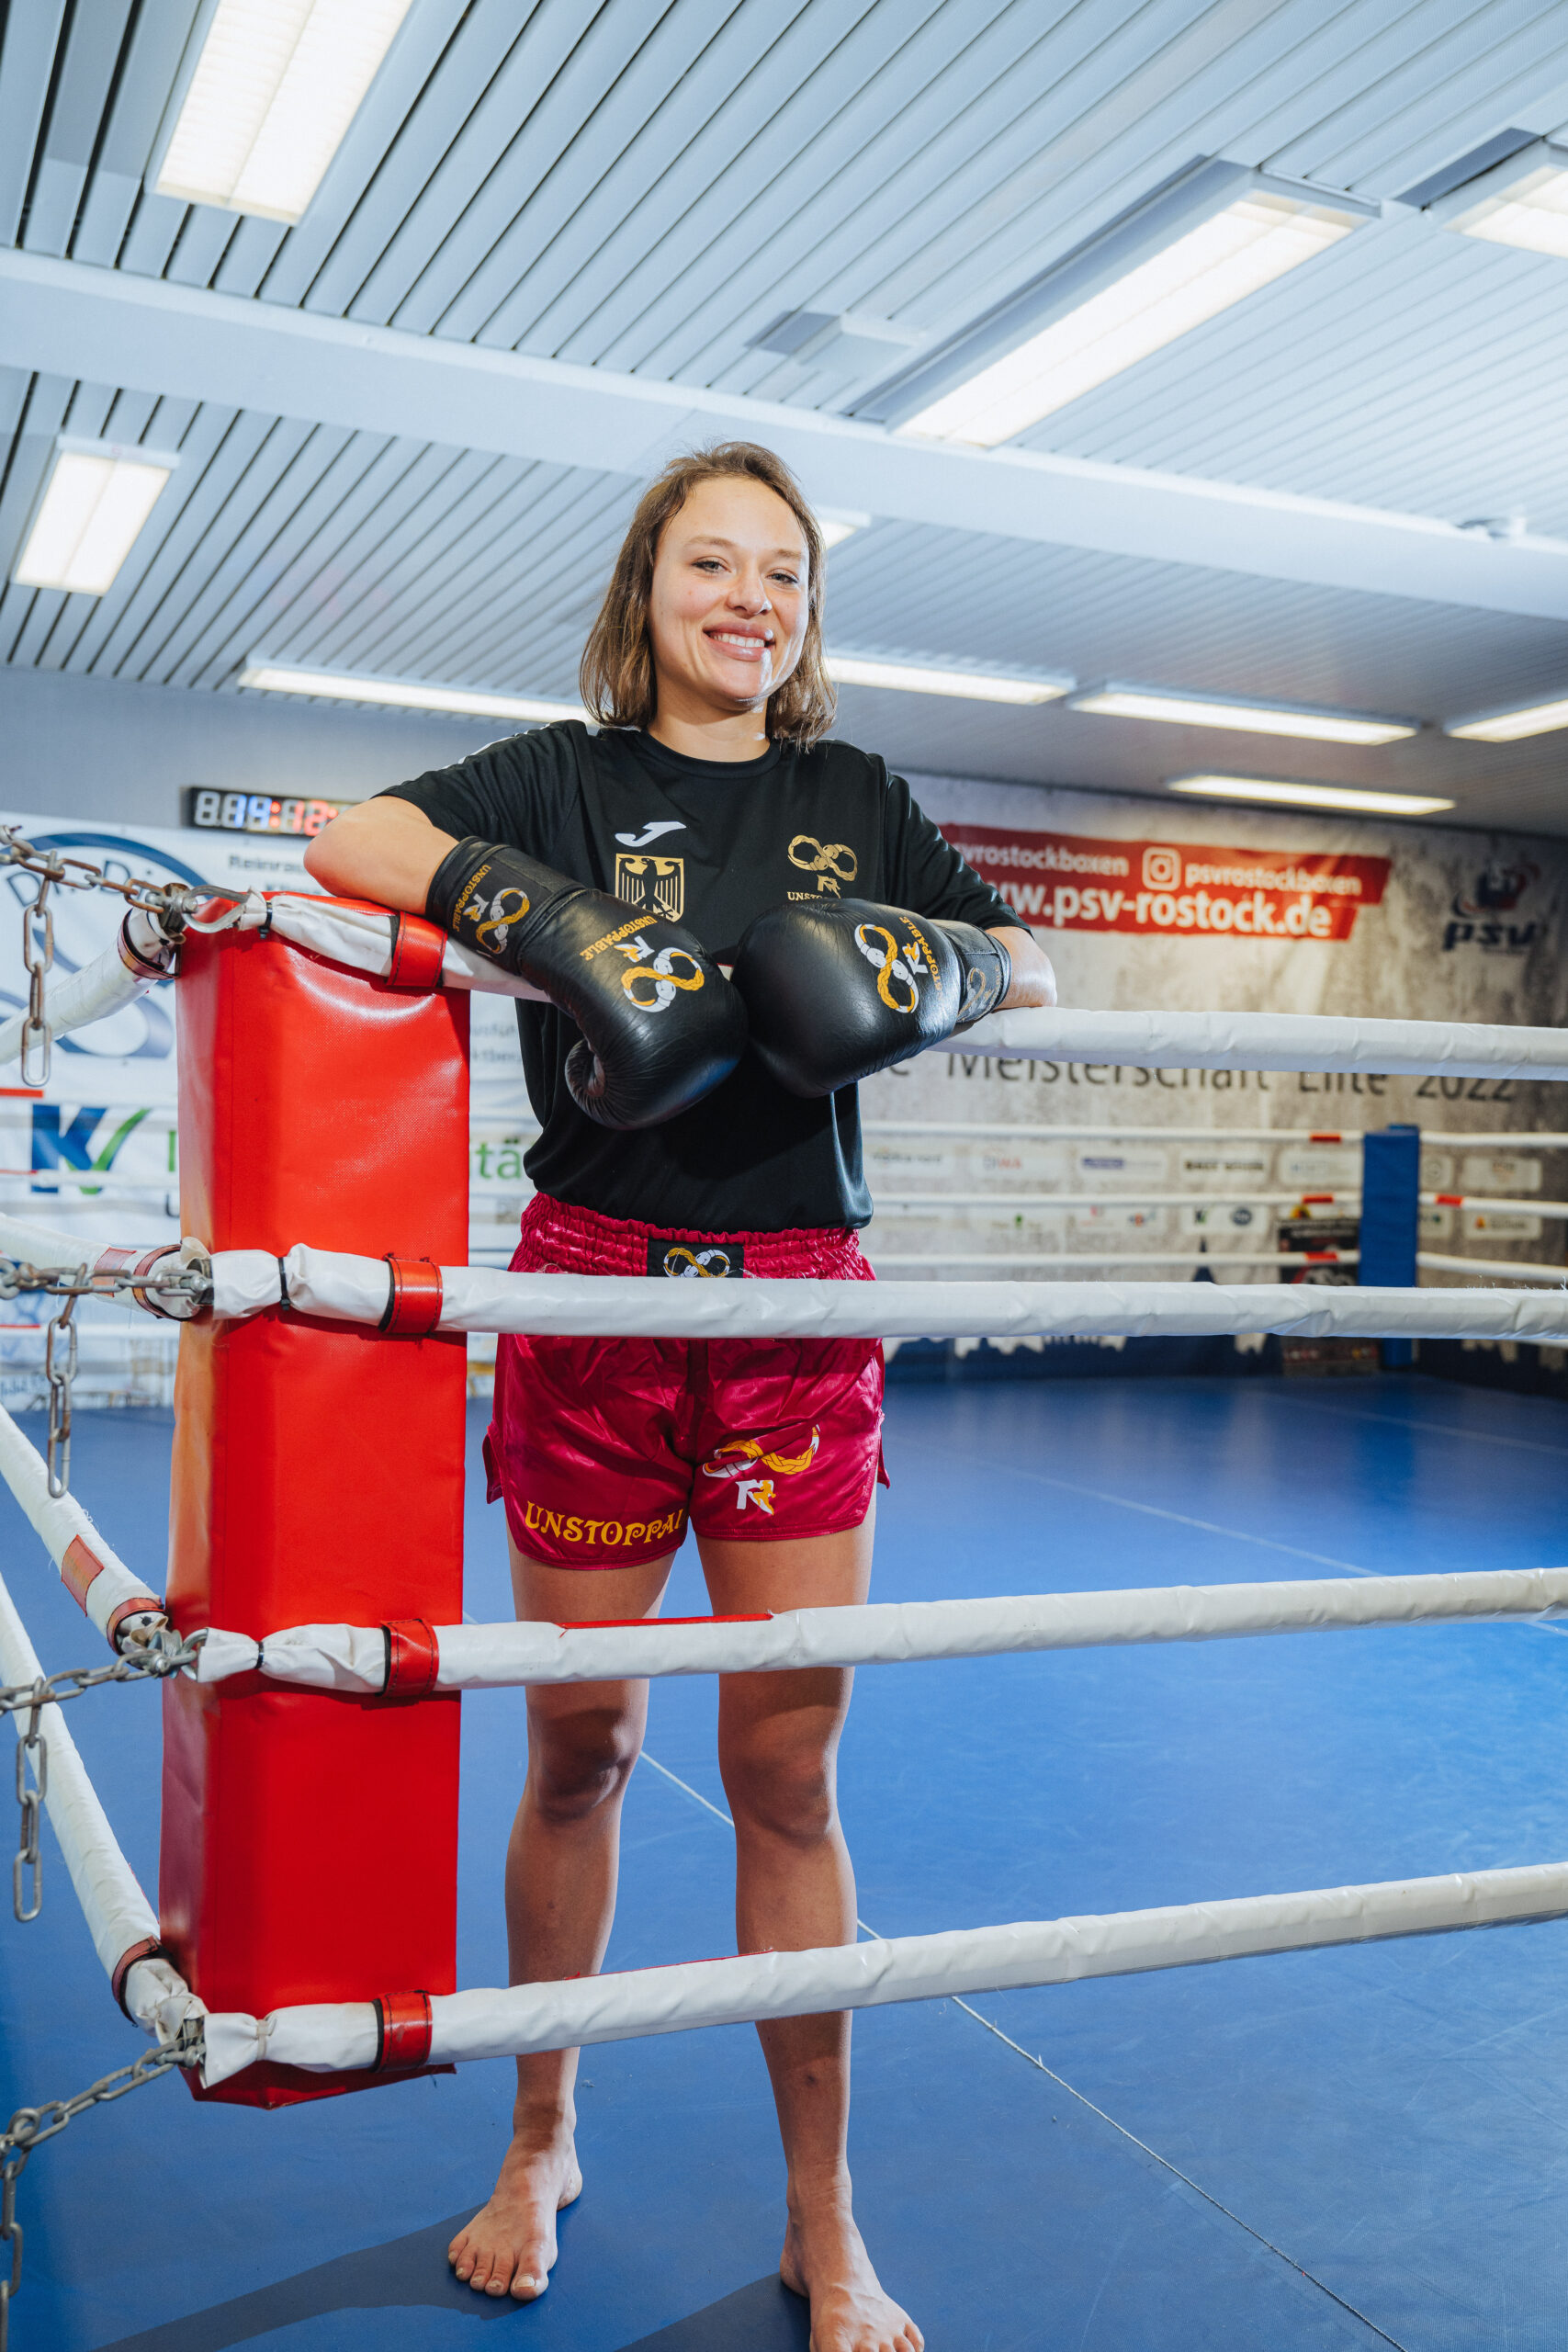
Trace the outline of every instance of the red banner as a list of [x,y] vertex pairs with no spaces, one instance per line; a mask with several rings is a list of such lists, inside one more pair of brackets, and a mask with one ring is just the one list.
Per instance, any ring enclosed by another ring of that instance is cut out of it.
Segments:
[[1349,939],[1359,909],[1381,903],[1391,869],[1389,858],[1095,838],[1039,831],[1019,831],[954,821],[942,828],[949,841],[983,878],[992,884],[1027,923],[1035,929],[1331,941]]

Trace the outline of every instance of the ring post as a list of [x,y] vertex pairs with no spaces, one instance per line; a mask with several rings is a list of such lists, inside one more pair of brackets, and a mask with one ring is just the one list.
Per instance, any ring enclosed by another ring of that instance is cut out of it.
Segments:
[[[1416,1287],[1419,1230],[1420,1130],[1416,1125],[1394,1124],[1382,1130],[1369,1130],[1362,1140],[1363,1170],[1359,1282],[1362,1285]],[[1385,1368],[1409,1368],[1414,1361],[1414,1341],[1407,1338],[1383,1340],[1381,1356]]]
[[[455,1985],[459,1714],[456,1696],[383,1705],[342,1691],[286,1690],[249,1672],[211,1691],[183,1676],[166,1680],[160,1928],[187,1981],[211,2010],[249,2010],[412,1987],[442,1994]],[[244,1320],[208,1314],[181,1327],[167,1605],[177,1628],[230,1624],[254,1640],[294,1623],[345,1618],[461,1621],[466,1351],[462,1335],[395,1336],[321,1318],[293,1302]],[[220,1249],[236,1242],[281,1255],[302,1235],[330,1228],[344,1249],[467,1261],[468,999],[347,970],[274,935],[234,930],[188,941],[178,984],[182,1227]],[[263,2062],[211,2095],[268,2108],[371,2084],[374,2075],[317,2075]]]

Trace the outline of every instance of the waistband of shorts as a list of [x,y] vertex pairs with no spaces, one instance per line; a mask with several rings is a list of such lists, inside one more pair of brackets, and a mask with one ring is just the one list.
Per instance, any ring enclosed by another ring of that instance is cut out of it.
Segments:
[[873,1280],[853,1229],[839,1227],[716,1233],[614,1217],[536,1193],[525,1206],[521,1222],[520,1251],[535,1261],[529,1271],[646,1276],[649,1271],[649,1243],[664,1240],[692,1251],[742,1245],[745,1276]]

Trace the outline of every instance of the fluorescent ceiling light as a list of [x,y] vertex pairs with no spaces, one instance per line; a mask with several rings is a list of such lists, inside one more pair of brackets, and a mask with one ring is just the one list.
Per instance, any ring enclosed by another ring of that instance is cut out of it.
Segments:
[[1167,780],[1171,792],[1203,797],[1404,817],[1424,816],[1453,808],[1452,798],[1391,793],[1317,784],[1214,775],[1193,775]]
[[981,673],[901,664],[829,652],[826,663],[829,676],[837,683],[1017,705],[1037,705],[1055,700],[1071,692],[1071,678],[1007,678]]
[[1202,725],[1252,733],[1364,745],[1379,745],[1417,734],[1418,722],[1239,698],[1218,698],[1197,693],[1111,682],[1070,697],[1069,707],[1077,711],[1190,725]]
[[543,721],[586,718],[582,706],[577,703],[487,693],[460,687],[448,687],[411,681],[280,666],[254,656],[237,678],[240,686],[400,707],[502,718]]
[[1429,216],[1448,228],[1475,238],[1568,259],[1568,149],[1540,139],[1524,147],[1500,164],[1439,198],[1427,209]]
[[107,593],[178,460],[174,454],[64,438],[57,443],[54,460],[13,577],[18,583],[97,596]]
[[301,219],[408,11],[411,0],[219,0],[159,163],[154,186],[156,194],[288,222]]
[[825,548],[837,546],[860,530],[869,527],[873,518],[870,514],[859,511],[830,508],[818,508],[816,518]]
[[1047,273],[937,360],[919,363],[864,413],[881,414],[906,434],[996,447],[1333,245],[1376,214],[1376,207],[1227,164],[1211,163],[1199,166]]
[[1445,723],[1443,731],[1453,739],[1493,742],[1507,742],[1568,727],[1568,697],[1516,707]]

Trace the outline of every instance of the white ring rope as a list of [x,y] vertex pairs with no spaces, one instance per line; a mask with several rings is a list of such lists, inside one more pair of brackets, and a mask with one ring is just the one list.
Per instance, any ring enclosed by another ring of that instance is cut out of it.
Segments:
[[[941,1048],[975,1056],[1148,1068],[1224,1068],[1474,1077],[1483,1074],[1568,1081],[1568,1034],[1540,1027],[1243,1012],[1129,1012],[1059,1008],[994,1013]],[[189,924],[195,930],[258,929],[266,924],[290,941],[353,969],[385,977],[391,968],[395,918],[387,910],[329,904],[312,894],[249,894]],[[51,992],[48,1008],[51,1030],[61,1035],[118,1009],[153,983],[129,972],[115,945]],[[448,939],[442,955],[442,985],[536,999],[539,991]],[[20,1016],[0,1029],[0,1065],[20,1054]]]
[[[1558,1917],[1568,1912],[1568,1863],[1556,1863],[953,1931],[800,1951],[775,1952],[433,1997],[431,2064],[515,2055],[703,2027],[1087,1979],[1343,1944]],[[376,2008],[367,2001],[282,2007],[263,2020],[231,2013],[207,2018],[204,2084],[216,2085],[262,2057],[315,2071],[374,2065],[379,2037]]]
[[1417,1266],[1437,1272],[1475,1274],[1479,1270],[1494,1280],[1557,1285],[1560,1291],[1568,1276],[1568,1269],[1562,1264],[1461,1256],[1422,1250],[1416,1252]]
[[[431,1627],[438,1662],[433,1687],[444,1691],[604,1679],[886,1664],[1126,1645],[1447,1622],[1539,1621],[1568,1613],[1568,1568],[1322,1579],[807,1608],[766,1617],[569,1626],[533,1622]],[[378,1694],[386,1687],[389,1646],[380,1628],[340,1624],[291,1627],[257,1639],[220,1629],[209,1630],[195,1675],[205,1685],[255,1669],[296,1686]]]
[[[254,891],[188,925],[204,934],[229,930],[258,930],[265,926],[288,941],[354,970],[383,978],[390,974],[399,918],[389,910],[331,903],[316,894],[278,893],[268,898]],[[518,997],[536,1001],[547,1001],[536,988],[448,937],[442,954],[440,982],[443,987]]]
[[[148,1579],[132,1572],[104,1538],[80,1502],[69,1493],[58,1498],[50,1497],[45,1462],[5,1409],[0,1407],[0,1474],[49,1553],[69,1590],[111,1645],[119,1626],[128,1617],[162,1616],[163,1602],[151,1592]],[[25,1678],[11,1674],[12,1682]]]
[[[814,1279],[676,1280],[646,1277],[518,1273],[472,1265],[440,1269],[443,1291],[437,1330],[561,1336],[975,1338],[1241,1335],[1466,1338],[1568,1341],[1568,1290],[1531,1295],[1512,1291],[1185,1283],[838,1282]],[[379,1325],[389,1303],[389,1272],[385,1261],[296,1245],[282,1261],[291,1307],[327,1318]],[[236,1250],[213,1255],[214,1312],[237,1318],[279,1306],[283,1295],[278,1259],[262,1251]]]
[[[42,1712],[40,1726],[48,1750],[44,1804],[102,1967],[111,1978],[124,1955],[138,1944],[159,1939],[159,1921],[116,1839],[58,1705],[51,1702]],[[201,2014],[201,2008],[170,1962],[160,1958],[135,1962],[128,1973],[123,1995],[130,2015],[147,2032],[172,2035],[186,2017]],[[31,1684],[42,1677],[41,1664],[5,1582],[0,1577],[0,1683]],[[18,1740],[26,1728],[26,1714],[13,1716]]]
[[937,1049],[996,1058],[1038,1058],[1098,1066],[1368,1072],[1396,1075],[1506,1076],[1540,1080],[1568,1080],[1568,1031],[1557,1028],[1240,1012],[1151,1012],[1061,1008],[996,1012]]
[[[50,986],[46,1013],[51,1034],[57,1037],[112,1015],[151,990],[172,967],[175,952],[158,927],[155,916],[133,907],[109,946],[74,973]],[[0,1024],[0,1068],[17,1059],[22,1053],[25,1013]],[[122,935],[128,932],[136,960],[131,962],[122,949]]]

